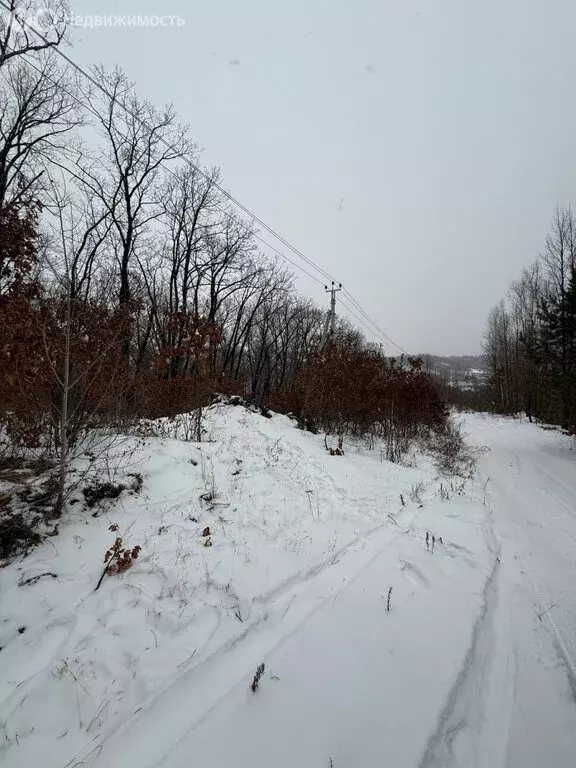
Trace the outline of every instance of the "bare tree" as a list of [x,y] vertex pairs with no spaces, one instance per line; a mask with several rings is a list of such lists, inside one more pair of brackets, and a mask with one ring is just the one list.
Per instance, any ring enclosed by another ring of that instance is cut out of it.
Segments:
[[[160,223],[162,243],[158,249],[160,258],[153,267],[149,262],[144,272],[151,305],[155,308],[154,321],[159,346],[167,348],[181,348],[186,324],[172,322],[177,314],[199,316],[204,308],[200,306],[202,301],[202,286],[206,271],[208,243],[211,233],[216,234],[221,227],[222,215],[222,196],[218,189],[219,173],[216,169],[203,173],[193,166],[186,165],[169,174],[160,191],[161,219]],[[172,378],[179,376],[187,365],[186,359],[175,356],[171,360],[168,375]]]
[[0,206],[9,200],[16,201],[39,196],[46,187],[46,166],[52,162],[64,163],[64,158],[74,151],[75,143],[71,138],[71,132],[81,124],[81,118],[73,80],[57,64],[52,52],[40,55],[33,66],[23,60],[13,60],[0,69]]
[[497,408],[506,412],[524,410],[530,418],[535,416],[571,429],[574,423],[574,400],[576,389],[576,302],[576,220],[569,206],[557,206],[547,238],[544,251],[533,265],[523,270],[520,278],[511,284],[506,302],[502,302],[490,313],[485,341],[491,376],[491,382]]
[[64,173],[50,174],[50,186],[47,196],[46,231],[44,241],[47,245],[42,263],[48,281],[55,279],[61,282],[62,274],[66,274],[67,292],[73,301],[80,298],[87,299],[91,296],[96,283],[96,291],[102,293],[102,281],[108,290],[114,287],[109,266],[110,254],[109,241],[112,222],[107,208],[96,198],[92,197],[83,185],[78,185]]
[[161,210],[158,200],[162,169],[167,165],[195,151],[185,128],[178,124],[172,106],[158,110],[147,102],[142,102],[136,97],[133,86],[120,69],[108,74],[100,67],[93,72],[102,89],[87,90],[85,97],[95,118],[97,130],[103,143],[100,151],[87,162],[80,160],[77,176],[93,196],[99,200],[106,209],[112,223],[111,234],[119,280],[119,304],[127,304],[132,299],[130,274],[132,269],[137,268],[137,246],[147,233],[148,225],[160,216]]
[[12,59],[26,54],[45,50],[59,46],[65,39],[69,14],[69,6],[65,0],[0,0],[0,68]]
[[546,239],[545,248],[542,259],[547,271],[547,276],[552,292],[560,298],[564,298],[571,272],[576,264],[576,222],[570,206],[557,206],[551,226]]
[[512,283],[509,292],[509,302],[514,334],[515,356],[514,375],[519,405],[526,413],[530,420],[540,409],[543,381],[542,368],[538,360],[539,326],[539,316],[542,299],[547,290],[541,262],[536,261],[529,267],[524,269],[519,279]]
[[[56,512],[61,513],[66,498],[76,485],[67,483],[71,463],[82,453],[88,449],[106,450],[119,436],[115,427],[124,415],[121,410],[123,389],[130,381],[121,348],[125,325],[130,324],[130,316],[120,308],[107,307],[105,296],[96,294],[89,298],[72,295],[71,254],[64,248],[61,272],[42,295],[37,312],[38,325],[44,348],[43,365],[46,389],[50,394],[50,414],[51,436],[58,465],[58,488]],[[62,242],[66,242],[66,231],[62,231]]]
[[515,411],[515,393],[513,383],[514,338],[511,317],[505,306],[504,300],[497,305],[489,312],[484,338],[484,352],[487,358],[490,372],[492,386],[499,410],[508,413]]
[[204,305],[208,319],[214,323],[223,304],[236,293],[242,291],[245,285],[262,273],[263,267],[258,258],[252,230],[244,224],[231,217],[225,217],[217,234],[211,233],[206,240],[206,248],[201,269],[203,277],[199,290],[204,293]]
[[220,180],[219,172],[216,168],[204,174],[192,166],[184,166],[169,176],[161,192],[162,212],[168,235],[166,252],[164,258],[169,270],[169,312],[186,311],[192,309],[195,313],[199,313],[199,287],[204,271],[204,253],[211,233],[221,226],[223,197],[216,185]]

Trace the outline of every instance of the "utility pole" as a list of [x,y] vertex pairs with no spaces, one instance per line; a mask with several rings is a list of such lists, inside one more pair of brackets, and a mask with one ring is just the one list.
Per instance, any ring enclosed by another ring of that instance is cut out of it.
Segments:
[[331,294],[330,309],[327,315],[320,344],[320,351],[322,351],[326,343],[328,336],[328,330],[330,330],[330,334],[333,334],[335,329],[336,307],[336,293],[342,289],[342,284],[340,283],[337,288],[334,281],[332,281],[331,287],[325,286],[325,292],[326,292]]
[[325,285],[325,292],[330,292],[331,296],[330,323],[330,330],[333,335],[335,327],[336,307],[336,293],[342,289],[342,285],[340,282],[339,287],[336,288],[333,280],[330,289]]

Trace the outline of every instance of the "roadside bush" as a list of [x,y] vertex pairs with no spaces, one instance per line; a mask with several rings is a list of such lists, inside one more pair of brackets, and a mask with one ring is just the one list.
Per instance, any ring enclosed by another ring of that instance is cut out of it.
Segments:
[[448,413],[435,382],[422,368],[422,360],[416,359],[398,362],[361,345],[351,346],[332,344],[323,353],[311,356],[297,379],[296,388],[282,399],[286,410],[296,413],[299,427],[314,432],[321,430],[339,437],[346,435],[382,440],[384,459],[398,462],[405,456],[416,439],[445,431],[448,421]]
[[483,447],[471,447],[467,442],[460,425],[449,419],[444,430],[430,437],[427,442],[427,447],[434,455],[437,467],[440,473],[446,475],[453,475],[464,478],[471,478],[475,470],[479,458],[487,449]]

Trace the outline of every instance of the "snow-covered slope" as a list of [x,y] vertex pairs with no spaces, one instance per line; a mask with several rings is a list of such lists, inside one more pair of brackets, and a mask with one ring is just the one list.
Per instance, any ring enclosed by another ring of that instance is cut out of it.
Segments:
[[[378,452],[349,447],[345,456],[329,456],[322,438],[301,431],[285,416],[267,419],[242,407],[218,406],[207,413],[208,441],[200,444],[170,439],[133,442],[134,453],[124,472],[141,472],[145,481],[140,495],[121,496],[96,518],[76,503],[58,533],[26,558],[0,571],[0,760],[5,767],[40,765],[44,768],[136,766],[308,766],[363,767],[381,764],[386,755],[394,766],[438,766],[436,738],[451,715],[450,692],[463,683],[470,654],[482,653],[483,633],[498,565],[497,544],[486,521],[487,509],[483,491],[438,477],[431,460],[421,457],[413,469],[383,462]],[[96,592],[104,554],[117,535],[107,529],[117,523],[127,546],[141,545],[140,557],[125,574],[106,577]],[[258,691],[249,686],[259,663],[266,663]],[[435,552],[426,550],[425,532],[436,534]]]

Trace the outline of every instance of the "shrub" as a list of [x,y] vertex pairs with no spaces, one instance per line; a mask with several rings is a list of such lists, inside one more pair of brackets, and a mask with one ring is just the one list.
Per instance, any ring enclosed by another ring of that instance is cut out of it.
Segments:
[[99,502],[106,499],[113,499],[118,498],[126,486],[122,484],[116,485],[110,482],[106,482],[102,483],[95,483],[83,489],[82,493],[83,493],[86,503],[89,508],[93,508]]
[[111,482],[104,482],[102,483],[96,482],[84,488],[82,492],[88,507],[92,508],[101,501],[108,499],[117,499],[123,491],[128,490],[137,493],[141,490],[143,483],[143,476],[139,473],[129,473],[128,475],[132,480],[129,486],[122,484],[115,484]]
[[9,461],[5,459],[0,470],[0,481],[13,486],[8,490],[0,493],[0,560],[7,560],[15,556],[28,553],[31,548],[41,543],[45,535],[46,525],[57,516],[55,512],[55,500],[58,489],[57,477],[49,473],[39,480],[31,476],[32,472],[49,468],[48,464],[29,462],[22,460]]
[[[124,547],[122,536],[118,535],[115,540],[111,548],[106,551],[104,559],[105,567],[96,586],[95,591],[99,589],[105,575],[119,574],[128,570],[139,556],[141,550],[141,546],[137,545],[131,548]],[[119,533],[119,528],[117,524],[113,524],[108,527],[111,532]]]
[[444,429],[449,418],[435,381],[422,370],[422,360],[412,359],[398,363],[378,352],[361,346],[332,343],[323,352],[311,355],[297,378],[291,396],[283,398],[285,409],[297,413],[299,427],[315,432],[321,429],[340,438],[345,434],[360,437],[378,438],[383,441],[385,459],[398,462],[406,453],[415,439]]
[[261,678],[264,673],[265,669],[265,664],[261,663],[257,668],[255,675],[251,684],[251,689],[254,693],[258,690]]
[[0,513],[0,560],[7,560],[17,554],[25,554],[34,546],[38,544],[42,541],[42,537],[35,528],[37,520],[26,517],[22,512],[7,511],[9,512]]
[[467,442],[460,426],[450,419],[443,430],[428,440],[429,447],[434,454],[438,470],[444,475],[454,475],[468,479],[472,477],[479,457],[488,449],[484,447],[472,447]]

